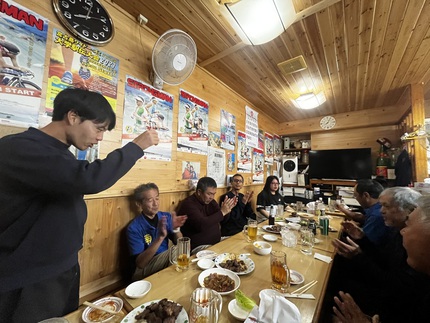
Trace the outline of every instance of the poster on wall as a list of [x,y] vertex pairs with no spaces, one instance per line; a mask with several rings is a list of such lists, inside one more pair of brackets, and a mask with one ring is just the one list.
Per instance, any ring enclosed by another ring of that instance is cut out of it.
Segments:
[[179,97],[179,101],[177,147],[178,151],[202,154],[206,155],[208,147],[208,116],[209,104],[205,101],[184,90],[180,89]]
[[174,99],[173,95],[158,89],[137,79],[127,75],[125,85],[122,145],[126,144],[148,129],[155,129],[159,137],[159,144],[145,149],[144,159],[171,161],[172,143],[173,113],[173,103]]
[[247,146],[249,146],[253,148],[258,148],[258,112],[247,106],[246,107],[246,113],[245,126],[246,140]]
[[229,172],[232,172],[234,170],[235,164],[235,153],[229,152],[227,155],[227,168]]
[[207,176],[213,178],[216,182],[218,186],[225,186],[226,170],[225,159],[226,161],[225,150],[221,149],[214,148],[209,146],[208,148],[207,167]]
[[200,162],[186,161],[182,161],[182,179],[191,180],[196,180],[199,178],[200,174]]
[[251,151],[252,153],[252,148],[246,145],[246,134],[241,131],[237,131],[238,135],[237,136],[238,140],[237,157],[237,171],[240,172],[247,173],[251,173],[252,163],[252,158]]
[[273,164],[274,154],[274,148],[273,135],[270,134],[266,132],[264,135],[265,142],[264,146],[265,152],[265,163],[269,165],[271,165]]
[[114,111],[116,111],[119,64],[119,60],[95,47],[88,45],[69,35],[61,30],[54,28],[51,55],[49,63],[48,81],[48,85],[46,97],[45,117],[49,119],[52,115],[53,101],[57,94],[62,90],[69,87],[81,88],[100,93],[108,100]]
[[13,1],[7,1],[3,0],[0,15],[0,46],[2,53],[3,65],[0,72],[0,124],[22,127],[39,127],[39,113],[41,105],[41,92],[44,72],[48,23],[47,19],[19,4]]
[[220,124],[221,128],[221,147],[228,150],[234,150],[235,148],[236,125],[236,117],[227,111],[225,110],[221,110]]
[[263,183],[264,175],[264,155],[262,150],[260,149],[254,148],[253,150],[252,177],[253,183]]
[[209,134],[209,138],[208,142],[209,146],[215,147],[216,148],[220,148],[221,146],[221,136],[220,132],[212,131],[210,131]]
[[265,135],[263,130],[261,129],[259,129],[258,132],[258,149],[262,150],[264,154],[265,148]]
[[273,137],[274,151],[274,161],[281,161],[282,157],[282,140],[280,136],[276,134],[275,133]]

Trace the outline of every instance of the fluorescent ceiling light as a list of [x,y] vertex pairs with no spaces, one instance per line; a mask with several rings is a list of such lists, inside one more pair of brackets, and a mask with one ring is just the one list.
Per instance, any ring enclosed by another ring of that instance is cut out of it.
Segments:
[[321,92],[316,95],[315,93],[311,92],[310,93],[306,93],[299,96],[294,102],[298,108],[303,109],[313,109],[319,106],[325,102],[326,100],[325,96],[323,92]]
[[225,3],[225,5],[247,38],[248,42],[253,45],[259,45],[270,41],[277,37],[282,33],[295,21],[296,13],[293,5],[292,0],[241,0],[234,3]]

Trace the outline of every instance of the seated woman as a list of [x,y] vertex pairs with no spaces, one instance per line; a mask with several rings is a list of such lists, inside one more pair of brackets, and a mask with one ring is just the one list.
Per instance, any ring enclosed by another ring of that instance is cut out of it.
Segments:
[[263,190],[258,194],[257,199],[257,210],[261,216],[258,217],[259,222],[266,220],[269,216],[269,212],[264,209],[268,206],[275,205],[275,206],[280,204],[284,205],[283,196],[279,192],[279,187],[280,183],[277,176],[272,175],[267,177]]

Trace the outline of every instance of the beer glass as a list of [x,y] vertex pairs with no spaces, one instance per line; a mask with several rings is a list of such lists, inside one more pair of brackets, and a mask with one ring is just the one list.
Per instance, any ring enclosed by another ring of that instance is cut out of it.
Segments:
[[252,242],[256,241],[257,235],[258,225],[258,221],[253,219],[248,219],[248,224],[244,226],[243,231],[243,232],[246,237],[248,242]]
[[177,244],[176,246],[172,246],[169,251],[169,257],[170,263],[175,264],[177,269],[177,270],[181,271],[187,269],[189,265],[190,261],[190,238],[186,237],[182,237],[177,239]]
[[220,294],[214,290],[207,288],[198,288],[193,291],[191,296],[190,303],[189,318],[191,323],[214,323],[218,322],[219,316],[221,312],[222,308],[222,298]]
[[270,264],[272,283],[272,289],[282,293],[287,293],[288,288],[290,283],[289,270],[287,266],[287,256],[285,252],[273,250],[270,255]]

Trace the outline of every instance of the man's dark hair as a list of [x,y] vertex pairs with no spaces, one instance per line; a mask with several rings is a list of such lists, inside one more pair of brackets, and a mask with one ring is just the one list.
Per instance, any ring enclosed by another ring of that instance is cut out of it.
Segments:
[[361,179],[357,181],[356,190],[361,196],[365,192],[367,192],[370,196],[372,198],[377,199],[381,193],[384,189],[382,185],[378,182],[376,180],[368,179]]
[[[265,183],[263,190],[263,191],[267,191],[265,192],[269,193],[271,192],[270,187],[271,184],[274,179],[276,179],[279,184],[279,180],[277,176],[271,175],[272,176],[268,176]],[[278,185],[278,190],[276,192],[280,191],[279,190],[279,186]]]
[[61,91],[54,100],[54,105],[52,121],[62,121],[69,111],[75,111],[76,113],[83,121],[88,120],[99,123],[108,123],[108,130],[112,130],[115,126],[116,121],[116,117],[114,112],[108,101],[99,93],[81,89],[73,88],[68,88]]
[[213,188],[217,188],[217,184],[215,180],[213,178],[209,177],[203,177],[199,179],[197,185],[196,190],[200,190],[203,192],[205,192],[209,187]]
[[239,177],[243,180],[241,181],[244,181],[244,179],[242,175],[238,173],[237,173],[233,175],[230,180],[232,182],[235,177]]
[[152,190],[152,189],[157,191],[158,193],[159,191],[159,190],[158,186],[154,183],[145,183],[147,184],[142,184],[135,188],[134,192],[133,197],[135,201],[141,201],[142,199],[142,194],[147,191]]

